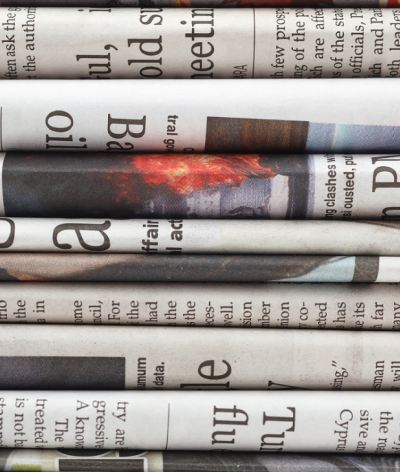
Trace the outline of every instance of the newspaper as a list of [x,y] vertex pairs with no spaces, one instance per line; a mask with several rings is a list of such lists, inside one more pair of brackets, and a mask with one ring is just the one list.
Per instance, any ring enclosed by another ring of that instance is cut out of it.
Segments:
[[25,283],[3,282],[0,286],[0,323],[12,322],[43,323],[97,324],[176,326],[295,328],[381,330],[400,331],[399,284],[280,284],[276,283],[262,284],[226,284],[160,283],[156,284],[98,283]]
[[60,449],[28,449],[20,448],[12,449],[2,448],[0,452],[0,471],[18,470],[24,472],[35,470],[41,472],[62,472],[67,470],[71,472],[83,472],[88,471],[95,472],[124,471],[128,470],[138,472],[192,472],[194,468],[211,472],[235,472],[239,469],[243,472],[322,472],[393,472],[397,472],[400,463],[400,459],[394,455],[382,455],[378,454],[370,455],[328,454],[297,454],[293,453],[265,454],[259,452],[205,451],[139,451],[123,449],[118,450]]
[[261,153],[273,152],[304,153],[332,152],[345,153],[397,153],[400,147],[400,90],[396,79],[387,79],[383,87],[380,79],[345,80],[328,79],[316,81],[290,79],[281,81],[254,79],[249,87],[245,81],[222,80],[164,80],[161,85],[156,79],[150,80],[49,81],[43,80],[3,81],[0,91],[0,151],[22,150],[37,151],[136,151],[154,152]]
[[347,256],[331,257],[325,256],[210,255],[163,255],[103,254],[95,253],[91,254],[11,253],[0,253],[0,281],[68,281],[91,282],[256,282],[370,282],[383,282],[396,283],[400,282],[400,257]]
[[2,27],[0,55],[0,79],[64,79],[219,78],[323,78],[398,77],[400,73],[400,9],[361,8],[316,8],[234,9],[194,8],[190,9],[130,8],[125,9],[61,8],[20,8],[15,6],[0,9],[0,23]]
[[126,220],[97,219],[23,218],[4,218],[0,219],[0,251],[15,252],[81,252],[157,254],[163,253],[172,254],[190,253],[205,254],[303,254],[348,256],[400,256],[400,221],[335,221],[317,220],[313,221],[279,220],[233,220],[134,219]]
[[1,409],[3,424],[1,443],[2,447],[37,448],[95,448],[99,450],[107,448],[126,448],[167,450],[171,449],[184,450],[278,452],[323,452],[393,454],[399,451],[399,417],[397,392],[382,392],[379,396],[372,392],[306,392],[302,391],[268,392],[235,391],[227,392],[109,392],[1,391]]
[[399,191],[400,155],[277,155],[161,154],[83,153],[68,154],[53,151],[48,153],[3,153],[0,157],[2,188],[0,192],[0,216],[17,217],[178,218],[195,218],[336,219],[379,219],[390,221],[400,218]]
[[377,8],[378,7],[399,7],[398,0],[295,0],[150,0],[48,0],[1,0],[0,5],[13,7],[20,6],[47,6],[58,7],[65,6],[101,8],[106,7],[142,7],[146,12],[150,10],[151,13],[155,8],[159,12],[160,7],[266,7],[311,7],[352,7],[356,8],[365,7]]
[[[41,324],[0,324],[0,389],[9,390],[27,389],[42,390],[117,390],[145,389],[152,390],[187,389],[254,389],[258,390],[289,389],[338,390],[400,390],[400,348],[397,331],[352,331],[281,329],[206,328],[141,326],[42,325]],[[18,311],[23,314],[25,310],[22,299]],[[101,306],[91,308],[93,312],[103,310]]]

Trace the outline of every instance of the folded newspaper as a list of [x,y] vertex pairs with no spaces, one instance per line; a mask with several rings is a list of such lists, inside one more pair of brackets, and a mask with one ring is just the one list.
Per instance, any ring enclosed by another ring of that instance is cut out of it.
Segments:
[[[274,329],[264,330],[260,329],[191,327],[155,326],[96,326],[20,324],[0,324],[0,389],[72,390],[193,389],[255,389],[372,390],[400,390],[400,346],[397,332],[375,331]],[[22,299],[16,311],[22,315],[26,310]],[[102,310],[101,305],[92,307],[93,312]],[[382,311],[378,308],[375,315],[378,319]]]
[[287,8],[291,6],[301,8],[306,6],[311,7],[331,7],[337,9],[344,7],[351,7],[355,8],[366,7],[376,8],[383,7],[398,7],[398,0],[150,0],[112,0],[1,0],[0,5],[13,7],[22,6],[47,6],[58,7],[62,6],[75,7],[90,7],[96,11],[105,7],[140,7],[144,9],[144,13],[151,14],[156,14],[161,12],[163,7],[282,7]]
[[162,253],[175,254],[187,253],[208,254],[271,254],[361,256],[400,256],[400,221],[335,221],[317,220],[313,221],[249,220],[244,224],[242,220],[223,220],[141,219],[119,220],[104,219],[16,218],[0,218],[0,252],[26,252],[97,252],[150,254],[154,255]]
[[43,80],[3,81],[0,90],[0,151],[24,150],[35,151],[114,151],[238,153],[264,153],[271,152],[308,153],[329,152],[352,153],[397,153],[400,148],[400,92],[397,79],[389,78],[383,83],[379,78],[355,80],[350,79],[300,80],[270,80],[254,79],[249,86],[245,80],[164,80],[161,87],[158,80],[138,80],[52,81]]
[[156,284],[98,283],[25,283],[3,282],[0,286],[0,323],[12,322],[45,323],[189,326],[255,327],[266,328],[302,328],[335,329],[400,330],[399,284],[393,284],[254,284],[226,284],[160,283]]
[[[2,427],[1,446],[24,448],[96,448],[98,452],[106,448],[128,448],[161,450],[178,449],[182,450],[283,452],[398,453],[399,449],[400,418],[397,392],[383,392],[378,395],[371,392],[258,392],[242,391],[220,392],[114,392],[100,391],[96,392],[16,391],[0,391]],[[67,470],[76,470],[76,466],[71,469],[66,463]],[[277,459],[280,455],[271,455]]]
[[2,448],[0,452],[0,471],[5,472],[15,470],[22,472],[29,472],[33,470],[40,472],[100,472],[121,471],[150,472],[192,472],[198,470],[213,472],[285,472],[397,472],[400,465],[400,460],[396,455],[369,454],[307,454],[295,453],[265,454],[261,452],[204,451],[146,451],[123,449],[116,450],[94,449],[28,449],[20,448],[12,449]]
[[321,256],[207,255],[159,255],[155,256],[147,254],[104,254],[94,253],[90,254],[12,253],[0,253],[0,281],[34,281],[127,282],[266,282],[274,281],[285,282],[400,282],[400,257],[346,256],[337,257]]
[[60,152],[53,151],[48,153],[8,152],[0,155],[0,166],[2,185],[0,193],[0,216],[25,217],[182,218],[206,218],[325,219],[379,219],[390,221],[400,219],[400,205],[395,206],[400,194],[398,178],[400,174],[400,155],[298,155],[147,154]]
[[15,5],[0,9],[0,23],[3,29],[2,39],[3,47],[0,51],[0,79],[118,79],[163,78],[321,78],[400,77],[400,10],[376,8],[354,9],[344,8],[327,9],[315,8],[237,9],[199,8],[188,9],[132,8],[121,9],[65,8],[20,8]]

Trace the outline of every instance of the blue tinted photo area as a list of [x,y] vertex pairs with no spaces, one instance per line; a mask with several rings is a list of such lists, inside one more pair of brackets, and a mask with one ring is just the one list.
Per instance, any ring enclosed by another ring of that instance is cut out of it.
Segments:
[[240,118],[208,117],[207,124],[205,152],[236,153],[240,152],[253,153],[283,152],[304,153],[351,152],[364,153],[370,152],[383,153],[399,151],[400,147],[400,126],[381,126],[371,125],[316,123],[305,121],[273,120]]

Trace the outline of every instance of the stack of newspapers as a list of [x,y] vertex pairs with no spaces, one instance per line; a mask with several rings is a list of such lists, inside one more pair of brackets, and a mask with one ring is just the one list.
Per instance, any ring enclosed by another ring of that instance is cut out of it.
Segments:
[[400,462],[400,310],[400,6],[396,0],[304,0],[184,0],[1,0],[0,15],[0,370],[0,471],[201,472],[399,472]]

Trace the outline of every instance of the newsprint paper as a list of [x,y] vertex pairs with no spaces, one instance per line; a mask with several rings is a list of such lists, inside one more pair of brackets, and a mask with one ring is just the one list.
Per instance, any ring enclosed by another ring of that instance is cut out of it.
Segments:
[[34,470],[38,472],[108,472],[112,471],[159,472],[192,472],[198,470],[213,472],[267,472],[397,472],[400,465],[400,459],[396,455],[368,454],[359,455],[339,454],[302,454],[296,453],[264,454],[260,452],[212,451],[147,451],[123,449],[112,450],[100,449],[44,449],[40,448],[32,449],[18,448],[12,449],[2,448],[0,452],[0,471],[5,472],[15,470],[26,472]]
[[13,7],[20,6],[27,7],[44,6],[59,7],[64,6],[73,7],[90,7],[97,10],[108,6],[106,11],[110,11],[110,7],[140,7],[144,9],[144,13],[160,13],[163,7],[260,7],[295,7],[302,8],[306,6],[311,7],[329,7],[333,8],[352,7],[358,8],[363,7],[370,7],[374,8],[383,7],[399,7],[399,0],[1,0],[0,5]]
[[1,38],[0,59],[0,79],[118,79],[163,78],[321,78],[400,77],[400,9],[321,8],[229,9],[208,8],[178,9],[141,9],[135,8],[117,9],[69,8],[21,8],[13,6],[0,9]]
[[206,328],[139,326],[97,326],[18,324],[0,324],[0,389],[73,390],[139,390],[242,389],[263,390],[286,389],[345,390],[400,390],[400,345],[397,332],[385,331],[352,331],[281,329]]
[[400,172],[400,154],[384,155],[334,155],[192,154],[145,154],[61,152],[48,153],[10,152],[0,154],[1,185],[0,192],[0,216],[17,217],[161,218],[288,219],[378,219],[389,221],[400,219],[400,186],[398,179]]
[[230,220],[130,219],[132,220],[35,218],[0,218],[0,251],[15,252],[84,252],[156,254],[162,253],[175,254],[187,253],[232,254],[286,254],[303,255],[310,254],[319,255],[400,256],[400,221],[333,221],[319,220],[313,221],[279,220]]
[[400,257],[349,256],[292,256],[238,255],[174,255],[124,254],[102,254],[96,253],[86,254],[70,253],[66,254],[36,253],[0,253],[0,281],[68,281],[91,282],[272,282],[400,282]]
[[95,324],[157,325],[178,326],[289,328],[400,330],[400,288],[398,284],[244,284],[185,284],[181,284],[73,283],[23,283],[3,282],[0,286],[0,322]]
[[0,151],[22,150],[37,151],[114,151],[238,153],[259,153],[276,152],[301,153],[348,152],[367,153],[397,153],[400,148],[400,89],[395,78],[384,80],[372,78],[356,80],[349,79],[301,80],[253,80],[250,87],[244,80],[165,80],[161,86],[158,80],[133,80],[57,81],[36,80],[3,82],[0,89]]
[[371,392],[306,392],[302,391],[268,392],[235,391],[227,392],[132,392],[88,391],[76,392],[36,391],[0,391],[0,413],[2,421],[0,446],[26,448],[95,448],[99,450],[107,448],[125,448],[167,450],[182,450],[283,452],[394,453],[399,451],[400,418],[397,392],[383,392],[378,395]]

